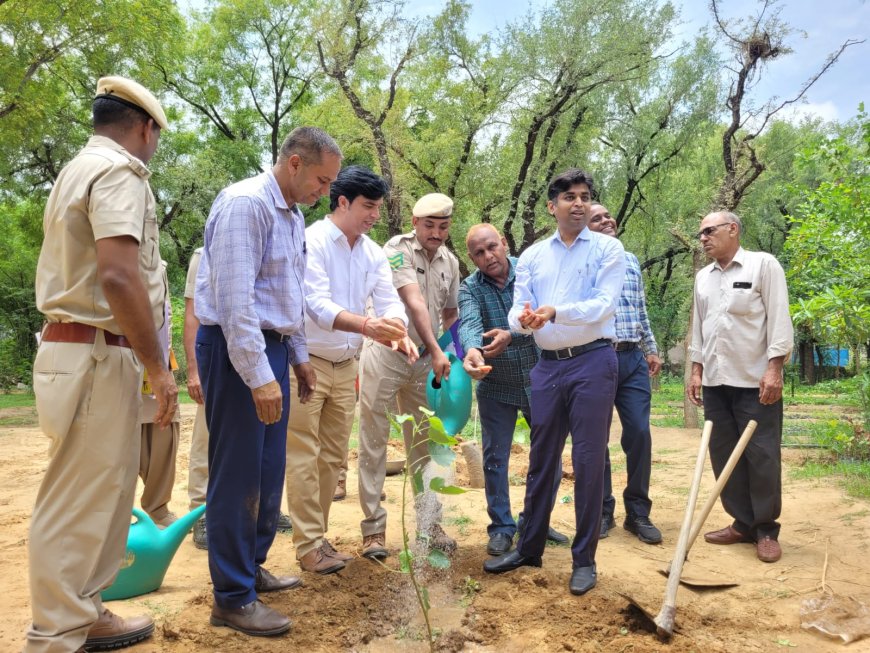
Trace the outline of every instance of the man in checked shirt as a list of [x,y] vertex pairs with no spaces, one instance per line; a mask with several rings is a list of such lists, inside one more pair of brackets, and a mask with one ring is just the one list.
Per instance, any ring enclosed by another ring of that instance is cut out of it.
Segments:
[[[661,365],[654,336],[649,323],[640,266],[636,255],[625,251],[626,275],[616,314],[618,377],[615,405],[622,427],[621,446],[626,455],[628,481],[622,496],[626,512],[623,528],[636,535],[643,543],[656,544],[662,541],[661,533],[650,520],[651,502],[649,495],[651,467],[651,440],[650,421],[651,390],[649,378],[659,373]],[[614,512],[616,503],[613,493],[609,450],[605,450],[604,494],[600,538],[605,538],[615,525]],[[602,204],[592,204],[588,226],[589,230],[617,238],[616,223]]]
[[[510,551],[515,533],[523,527],[523,516],[519,516],[519,524],[515,523],[511,511],[508,477],[508,467],[517,413],[521,412],[531,426],[529,373],[538,361],[539,351],[532,336],[510,331],[508,324],[508,312],[513,302],[516,258],[508,256],[506,240],[491,224],[478,224],[469,229],[466,241],[469,256],[478,269],[463,281],[459,290],[460,329],[459,334],[462,347],[466,354],[463,367],[471,377],[477,380],[477,403],[481,421],[484,467],[485,492],[489,517],[487,553],[496,557]],[[547,539],[558,544],[568,544],[568,537],[549,527]],[[561,467],[553,483],[553,505],[562,478]]]

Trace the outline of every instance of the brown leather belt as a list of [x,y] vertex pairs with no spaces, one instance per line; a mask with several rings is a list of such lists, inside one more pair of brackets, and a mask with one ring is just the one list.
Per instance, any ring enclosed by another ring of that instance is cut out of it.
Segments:
[[[80,343],[85,344],[94,344],[97,328],[93,326],[80,323],[71,322],[61,323],[54,322],[46,324],[42,332],[41,339],[47,342]],[[131,344],[126,337],[103,330],[106,344],[119,347],[132,348]]]

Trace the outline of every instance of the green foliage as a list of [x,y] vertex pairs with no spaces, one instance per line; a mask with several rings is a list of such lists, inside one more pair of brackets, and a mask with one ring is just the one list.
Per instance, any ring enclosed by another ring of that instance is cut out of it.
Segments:
[[850,423],[835,419],[831,419],[813,425],[811,432],[814,442],[825,449],[833,453],[838,460],[870,460],[870,438],[865,430]]

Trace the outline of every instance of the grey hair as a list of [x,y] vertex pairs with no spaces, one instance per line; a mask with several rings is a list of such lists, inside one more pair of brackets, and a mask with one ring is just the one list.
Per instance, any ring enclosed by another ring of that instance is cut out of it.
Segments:
[[303,127],[294,128],[284,140],[279,151],[278,160],[282,162],[288,160],[294,153],[307,163],[319,163],[323,153],[330,153],[343,158],[341,150],[333,138],[322,129],[315,127]]
[[741,234],[743,229],[742,222],[739,216],[731,212],[725,211],[718,211],[713,214],[718,215],[723,219],[727,221],[727,222],[736,224],[738,228],[738,233]]

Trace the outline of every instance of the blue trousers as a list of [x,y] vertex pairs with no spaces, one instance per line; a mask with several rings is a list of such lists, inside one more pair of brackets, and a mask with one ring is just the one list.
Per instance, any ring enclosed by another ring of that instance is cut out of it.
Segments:
[[[512,538],[516,534],[517,525],[512,514],[510,502],[508,473],[510,456],[517,416],[520,411],[530,426],[532,422],[530,410],[483,396],[478,391],[477,402],[481,423],[485,490],[487,509],[490,522],[487,528],[488,534],[503,533]],[[559,461],[558,473],[555,477],[550,511],[555,503],[562,476],[561,457]]]
[[552,488],[568,433],[572,436],[571,456],[575,476],[574,497],[576,530],[572,545],[573,567],[589,566],[594,563],[600,531],[604,463],[617,381],[617,359],[615,351],[609,347],[601,347],[567,360],[560,361],[541,359],[530,374],[532,420],[530,458],[524,508],[526,526],[516,548],[523,556],[541,556],[545,548],[550,515]]
[[254,588],[256,568],[264,563],[275,536],[282,495],[286,456],[286,436],[289,407],[289,356],[286,344],[266,337],[266,355],[284,396],[282,416],[278,423],[265,425],[257,416],[252,394],[234,368],[229,358],[226,341],[220,327],[200,325],[196,341],[196,356],[205,396],[205,416],[209,434],[209,472],[206,515],[209,564],[215,602],[221,607],[231,609],[245,605],[258,598]]
[[[616,392],[615,405],[622,427],[621,446],[626,455],[627,484],[623,492],[623,502],[627,515],[649,517],[652,503],[649,497],[649,489],[651,470],[651,442],[650,419],[651,393],[648,365],[640,346],[630,350],[617,352],[618,364],[618,383]],[[613,515],[616,503],[613,492],[609,451],[605,449],[604,495],[603,514]]]

